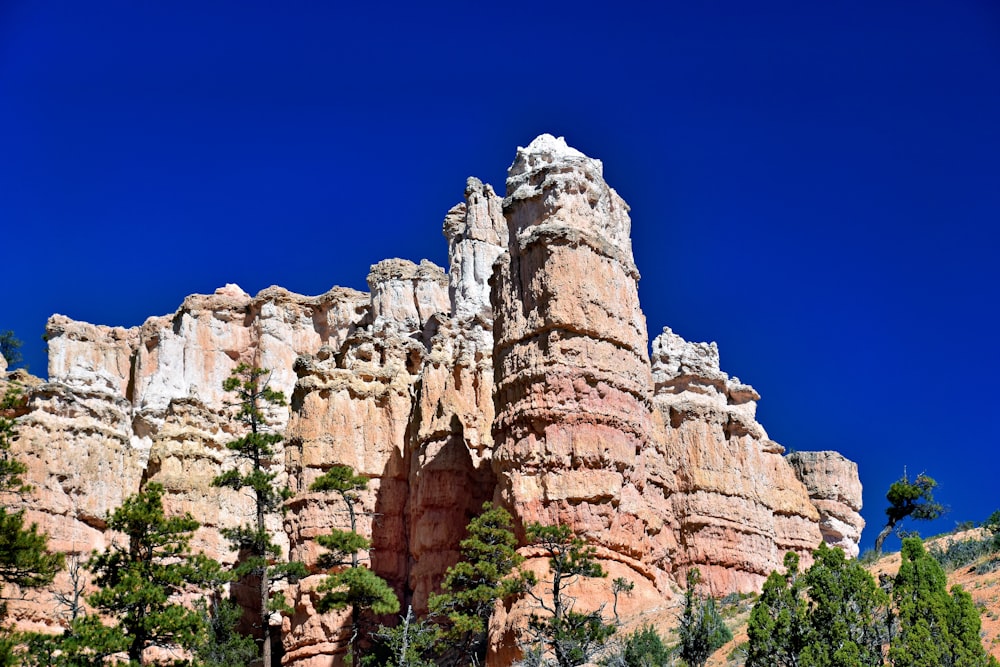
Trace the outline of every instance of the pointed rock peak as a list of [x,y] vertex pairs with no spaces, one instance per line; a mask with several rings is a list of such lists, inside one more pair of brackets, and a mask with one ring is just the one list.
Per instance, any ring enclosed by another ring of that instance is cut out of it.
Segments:
[[547,133],[538,136],[526,147],[518,147],[515,159],[508,171],[508,177],[514,177],[541,167],[561,162],[575,162],[584,161],[589,163],[596,169],[599,174],[603,175],[603,166],[600,160],[590,158],[576,149],[568,145],[563,137],[555,137]]

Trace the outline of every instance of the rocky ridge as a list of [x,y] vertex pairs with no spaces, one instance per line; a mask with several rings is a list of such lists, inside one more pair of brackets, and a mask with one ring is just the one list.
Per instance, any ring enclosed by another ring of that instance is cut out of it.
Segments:
[[[292,558],[314,565],[318,552],[315,537],[347,522],[335,498],[307,491],[310,483],[333,464],[348,464],[372,480],[363,499],[362,531],[373,538],[371,565],[419,612],[456,556],[464,526],[486,499],[501,503],[514,514],[519,530],[532,521],[567,524],[594,544],[609,576],[632,579],[637,591],[619,606],[624,615],[668,605],[688,568],[696,565],[715,594],[756,589],[789,548],[806,556],[822,538],[857,554],[861,498],[856,466],[834,452],[784,454],[755,419],[757,392],[721,371],[716,344],[686,342],[668,328],[649,345],[645,318],[639,305],[627,204],[604,182],[602,165],[547,134],[517,152],[503,200],[488,186],[470,177],[463,200],[444,217],[450,271],[425,262],[388,259],[371,267],[367,293],[340,288],[309,298],[273,286],[252,297],[234,285],[186,298],[177,312],[128,329],[91,325],[56,315],[49,320],[49,380],[26,393],[15,454],[27,463],[36,494],[27,509],[60,550],[85,554],[108,543],[103,518],[127,496],[153,480],[165,484],[171,511],[190,511],[203,522],[194,545],[227,563],[235,558],[218,529],[243,522],[250,507],[234,493],[210,487],[211,478],[234,464],[223,444],[235,436],[220,386],[240,361],[271,369],[271,384],[291,399],[269,418],[287,437],[275,467],[294,492],[285,517],[271,527]],[[314,610],[318,572],[290,588],[295,613],[281,620],[285,665],[318,666],[343,651],[343,617]],[[490,664],[509,664],[525,610],[516,605],[496,618]],[[52,624],[51,604],[41,599],[13,610],[21,625]],[[580,605],[598,605],[609,597],[605,586],[582,591]],[[545,565],[526,547],[529,568]]]

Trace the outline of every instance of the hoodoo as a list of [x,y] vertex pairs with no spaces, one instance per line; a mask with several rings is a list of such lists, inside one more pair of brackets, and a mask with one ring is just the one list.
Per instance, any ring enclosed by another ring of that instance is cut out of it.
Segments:
[[[229,417],[221,381],[241,362],[270,369],[271,384],[292,399],[268,419],[284,431],[284,446],[271,468],[293,490],[284,518],[269,527],[290,558],[304,562],[313,572],[287,589],[294,613],[269,619],[283,644],[283,664],[298,667],[340,664],[348,621],[345,612],[317,613],[317,536],[349,524],[336,496],[308,491],[312,481],[335,464],[347,464],[371,481],[359,499],[359,530],[373,541],[370,564],[418,614],[457,558],[465,526],[487,499],[502,505],[514,516],[520,538],[529,522],[568,525],[594,547],[603,569],[636,585],[618,609],[627,618],[671,604],[688,568],[697,566],[714,594],[757,589],[788,549],[807,555],[823,539],[856,555],[862,525],[857,467],[836,453],[798,453],[788,459],[755,418],[756,390],[721,371],[716,344],[687,342],[667,327],[651,344],[639,300],[627,205],[604,180],[602,164],[547,134],[518,149],[502,200],[490,186],[470,177],[463,202],[448,210],[444,223],[450,268],[390,258],[371,267],[367,293],[340,288],[309,298],[273,286],[252,297],[233,285],[185,299],[177,312],[129,329],[90,325],[56,315],[49,320],[49,380],[27,385],[13,454],[29,465],[28,480],[36,490],[25,506],[56,549],[85,555],[108,544],[105,517],[126,497],[153,481],[164,485],[167,513],[189,511],[203,522],[192,545],[227,564],[237,558],[219,531],[244,523],[250,505],[232,491],[211,487],[212,478],[236,464],[225,446],[238,428]],[[524,623],[524,605],[514,604],[492,626],[490,664],[509,665],[516,652],[512,644]],[[22,627],[54,629],[60,622],[43,595],[11,604],[12,619]],[[608,580],[574,590],[581,608],[610,601]],[[544,558],[524,544],[528,568],[544,570]],[[63,592],[70,585],[63,574],[52,587]]]

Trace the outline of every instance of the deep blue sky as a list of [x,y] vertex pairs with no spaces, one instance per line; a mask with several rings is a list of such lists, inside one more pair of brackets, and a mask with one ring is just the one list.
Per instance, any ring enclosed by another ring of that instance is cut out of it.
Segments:
[[652,336],[666,323],[688,340],[717,340],[724,370],[754,385],[763,396],[758,415],[773,438],[794,449],[836,449],[859,462],[865,487],[866,547],[883,519],[884,491],[905,469],[934,475],[950,516],[923,531],[941,531],[999,508],[997,418],[1000,179],[1000,6],[993,0],[865,2],[472,3],[256,3],[0,0],[0,214],[6,294],[0,302],[0,328],[18,332],[35,372],[46,368],[39,337],[51,312],[108,325],[138,325],[148,316],[174,312],[184,296],[235,281],[252,294],[272,284],[313,295],[339,284],[363,289],[369,264],[393,256],[447,263],[440,222],[473,174],[502,189],[516,147],[547,131],[605,162],[606,178],[631,205],[642,302]]

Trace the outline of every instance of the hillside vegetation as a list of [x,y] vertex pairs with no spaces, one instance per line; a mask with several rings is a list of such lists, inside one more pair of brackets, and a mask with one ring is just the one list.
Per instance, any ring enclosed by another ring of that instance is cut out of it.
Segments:
[[[958,585],[971,595],[973,603],[980,612],[982,642],[988,654],[1000,660],[1000,543],[982,527],[934,537],[925,541],[925,548],[944,568],[947,579],[947,588]],[[716,651],[706,664],[712,667],[737,667],[745,664],[745,646],[749,616],[756,598],[732,596],[722,601],[721,607],[734,636],[733,640]],[[878,581],[881,575],[895,576],[901,564],[901,553],[892,551],[866,564],[866,569]],[[677,622],[665,614],[662,620],[666,623],[660,630],[670,637]]]

